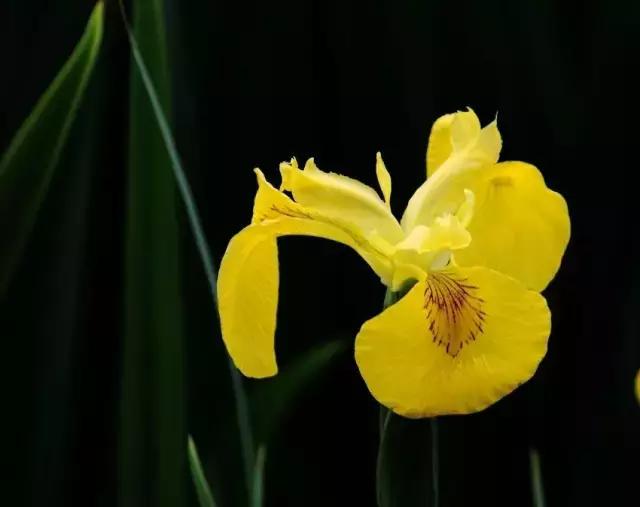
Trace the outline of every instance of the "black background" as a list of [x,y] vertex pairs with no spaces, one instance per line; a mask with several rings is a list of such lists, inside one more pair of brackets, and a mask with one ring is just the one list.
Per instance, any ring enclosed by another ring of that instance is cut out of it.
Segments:
[[[504,142],[502,158],[528,161],[540,167],[549,186],[567,198],[572,221],[572,238],[560,272],[546,292],[554,319],[548,354],[533,380],[480,415],[442,419],[442,505],[530,505],[528,448],[540,449],[548,506],[637,505],[637,462],[640,451],[640,409],[633,395],[633,378],[640,364],[637,310],[640,295],[636,232],[639,117],[637,107],[640,5],[630,1],[574,2],[485,0],[481,2],[378,1],[359,4],[336,1],[167,1],[175,133],[216,260],[220,259],[231,236],[249,222],[255,183],[252,167],[259,166],[273,183],[278,182],[277,163],[294,155],[301,161],[313,155],[319,167],[375,183],[375,152],[381,150],[393,178],[393,208],[397,215],[424,177],[424,154],[430,124],[441,114],[471,106],[486,124],[497,114]],[[2,303],[3,417],[7,472],[1,482],[13,505],[115,505],[116,450],[121,348],[128,48],[115,3],[107,3],[106,38],[90,90],[75,125],[59,171],[8,299]],[[268,450],[267,505],[374,505],[378,409],[359,375],[349,347],[303,395]],[[332,243],[303,238],[281,240],[281,297],[277,343],[281,365],[329,337],[351,341],[363,321],[379,312],[385,290],[355,254]],[[0,10],[0,145],[3,149],[73,47],[92,8],[91,2],[3,1]],[[188,333],[189,431],[195,434],[224,505],[235,505],[229,484],[238,480],[229,420],[233,409],[224,352],[197,255],[182,216]]]

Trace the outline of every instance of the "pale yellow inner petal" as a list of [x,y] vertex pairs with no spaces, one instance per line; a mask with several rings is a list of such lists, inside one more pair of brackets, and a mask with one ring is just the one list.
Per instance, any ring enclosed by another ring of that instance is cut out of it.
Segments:
[[[258,179],[259,189],[255,199],[252,223],[267,225],[276,229],[278,235],[293,234],[315,236],[333,240],[344,244],[356,250],[380,277],[384,280],[389,280],[391,273],[389,259],[393,252],[392,246],[376,231],[368,232],[359,228],[360,224],[350,221],[351,216],[338,216],[334,214],[327,214],[315,207],[302,205],[276,189],[268,182],[260,170],[256,168],[256,174]],[[293,231],[287,232],[287,227],[292,227]],[[271,224],[272,220],[279,224]]]
[[290,191],[297,203],[314,209],[326,217],[338,219],[351,223],[366,234],[375,232],[392,245],[403,238],[403,231],[387,205],[374,190],[358,181],[339,174],[324,172],[317,168],[314,162],[311,158],[305,166],[304,170],[300,170],[294,160],[290,163],[281,164],[282,183],[281,190]]
[[376,157],[376,173],[379,185],[383,194],[384,200],[388,207],[390,207],[391,192],[392,188],[392,183],[390,174],[387,169],[385,165],[380,152],[377,152]]
[[[398,290],[408,279],[420,279],[434,269],[440,269],[448,264],[452,251],[463,249],[471,243],[471,236],[457,215],[446,214],[436,218],[429,226],[419,225],[412,229],[405,239],[397,244],[392,257],[394,269],[391,286],[391,290]],[[465,219],[467,213],[472,213],[471,209],[472,203],[468,203],[467,209],[463,210],[461,214]]]

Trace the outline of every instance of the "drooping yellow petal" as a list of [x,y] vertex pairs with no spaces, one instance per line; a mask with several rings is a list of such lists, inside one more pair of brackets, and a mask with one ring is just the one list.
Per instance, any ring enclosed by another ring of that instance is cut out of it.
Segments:
[[636,375],[635,380],[635,393],[637,401],[640,403],[640,370],[639,370]]
[[[302,235],[326,238],[346,244],[356,250],[360,248],[348,234],[332,225],[303,218],[285,217],[270,219],[263,223],[250,225],[234,236],[228,246],[220,266],[217,288],[222,335],[227,349],[235,364],[245,376],[259,378],[268,377],[277,374],[274,345],[279,274],[276,239],[285,235]],[[377,264],[372,253],[360,251],[369,263]]]
[[400,240],[403,235],[402,229],[386,204],[372,188],[358,181],[339,174],[324,172],[317,168],[312,158],[308,160],[303,170],[299,169],[295,161],[281,164],[282,183],[281,190],[291,191],[296,202],[304,206],[313,208],[328,218],[347,221],[355,225],[366,234],[374,232],[392,244]]
[[520,162],[505,162],[494,165],[491,169],[478,174],[478,179],[471,184],[476,196],[475,210],[468,229],[473,239],[469,246],[455,254],[457,264],[469,266],[486,266],[518,279],[529,288],[540,291],[544,289],[557,272],[570,236],[570,222],[566,203],[560,195],[547,188],[541,174],[534,166]]
[[391,176],[386,167],[383,160],[380,152],[377,152],[376,157],[376,173],[379,185],[383,194],[384,200],[388,207],[390,207],[390,202],[392,186]]
[[286,235],[303,235],[328,239],[345,244],[358,252],[381,278],[390,279],[392,271],[390,262],[385,256],[389,247],[383,240],[376,236],[369,239],[352,224],[324,216],[316,210],[300,205],[270,185],[260,171],[256,170],[259,186],[255,201],[252,224],[241,231],[230,241],[221,263],[217,286],[222,335],[228,351],[234,362],[245,376],[261,378],[277,374],[274,344],[278,295],[278,271],[277,238]]
[[441,117],[434,125],[427,150],[428,178],[418,189],[410,199],[401,221],[403,229],[407,231],[420,224],[427,225],[437,216],[443,213],[455,213],[464,200],[464,188],[473,188],[469,185],[484,168],[492,166],[498,160],[502,143],[496,120],[481,129],[479,121],[473,110],[464,111]]
[[236,366],[246,376],[260,378],[268,377],[277,374],[274,344],[279,278],[276,238],[260,225],[253,225],[244,229],[231,240],[221,263],[217,284],[217,288],[222,336],[228,351]]
[[532,376],[546,352],[550,326],[550,314],[544,298],[536,292],[525,289],[518,281],[486,268],[461,268],[449,267],[444,271],[432,273],[428,278],[416,284],[405,297],[363,325],[356,339],[355,357],[359,368],[370,391],[379,402],[399,414],[414,418],[453,414],[465,414],[482,410],[512,391]]

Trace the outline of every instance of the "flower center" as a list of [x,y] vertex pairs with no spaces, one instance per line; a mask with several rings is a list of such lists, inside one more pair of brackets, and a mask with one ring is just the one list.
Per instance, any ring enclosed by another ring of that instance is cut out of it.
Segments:
[[478,287],[468,284],[467,279],[455,277],[453,273],[445,271],[431,272],[427,278],[424,296],[424,306],[428,327],[433,337],[433,342],[445,349],[446,353],[452,357],[456,357],[465,345],[474,341],[483,331],[486,314],[482,309],[484,300],[477,296]]

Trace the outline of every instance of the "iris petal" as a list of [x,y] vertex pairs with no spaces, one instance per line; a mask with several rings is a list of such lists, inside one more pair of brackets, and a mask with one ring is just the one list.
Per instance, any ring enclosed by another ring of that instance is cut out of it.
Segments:
[[441,117],[434,123],[427,151],[428,179],[421,185],[410,199],[401,221],[404,230],[409,231],[417,225],[428,225],[435,217],[444,213],[455,213],[465,200],[464,189],[475,191],[473,183],[486,167],[490,167],[497,162],[501,149],[502,143],[496,120],[481,129],[477,115],[471,110]]
[[257,170],[259,189],[255,200],[252,224],[241,231],[230,241],[221,263],[217,286],[222,333],[225,344],[235,364],[246,376],[260,378],[275,375],[277,370],[274,346],[279,273],[276,241],[278,237],[288,235],[303,235],[329,239],[351,247],[384,279],[390,279],[392,270],[384,250],[389,247],[380,237],[367,238],[365,233],[349,222],[325,215],[315,209],[298,204],[269,184],[261,172]]
[[456,260],[459,264],[470,266],[480,265],[489,267],[516,278],[529,288],[540,291],[544,289],[557,272],[570,236],[570,222],[566,203],[562,196],[547,187],[541,174],[534,166],[520,162],[502,162],[483,172],[473,184],[476,195],[475,211],[468,227],[473,240],[468,247],[456,253]]
[[[372,188],[358,181],[339,174],[324,172],[317,168],[314,162],[311,158],[305,165],[304,170],[300,170],[295,162],[281,164],[282,184],[281,190],[291,191],[296,202],[304,206],[312,207],[326,217],[338,219],[349,222],[367,234],[374,232],[392,244],[400,240],[403,235],[402,229],[386,204]],[[388,190],[390,194],[390,177]]]
[[379,402],[404,416],[417,418],[449,414],[463,414],[482,410],[506,395],[531,377],[545,354],[550,330],[550,314],[544,299],[540,294],[526,289],[516,280],[486,268],[457,268],[450,266],[444,271],[434,274],[415,285],[404,298],[363,325],[356,339],[355,355],[358,366],[370,391]]

